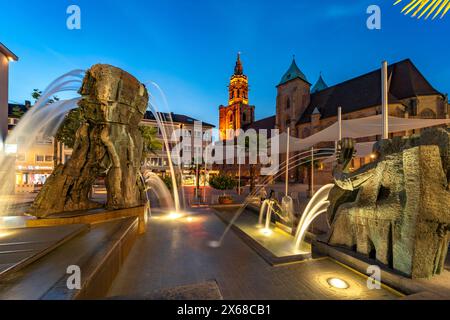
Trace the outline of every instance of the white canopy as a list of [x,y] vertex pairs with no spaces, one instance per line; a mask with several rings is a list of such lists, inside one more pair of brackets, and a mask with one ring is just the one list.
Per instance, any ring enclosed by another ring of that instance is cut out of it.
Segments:
[[[382,134],[382,114],[368,117],[342,121],[342,136],[348,138],[358,138],[375,136]],[[306,150],[319,143],[334,141],[338,140],[339,132],[339,125],[337,122],[321,131],[304,139],[300,139],[290,136],[290,152]],[[446,124],[450,124],[450,119],[410,119],[394,117],[389,117],[389,132],[391,133],[436,126]],[[270,139],[271,143],[279,143],[279,152],[284,154],[287,150],[287,134],[283,133]],[[367,150],[369,144],[359,146]]]
[[[362,158],[368,156],[372,153],[375,142],[364,142],[362,143],[357,143],[355,146],[356,153],[355,157]],[[335,161],[336,159],[336,154],[333,155],[322,162],[326,163],[330,163]]]

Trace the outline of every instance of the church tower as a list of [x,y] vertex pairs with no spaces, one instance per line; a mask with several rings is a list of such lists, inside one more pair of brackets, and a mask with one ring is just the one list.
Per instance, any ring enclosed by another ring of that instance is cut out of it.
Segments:
[[282,132],[286,132],[288,127],[290,128],[292,136],[297,136],[296,129],[296,122],[301,116],[310,103],[310,97],[311,85],[304,74],[297,65],[294,56],[291,65],[287,71],[283,76],[277,87],[276,118],[276,127]]
[[230,136],[228,130],[232,130],[236,131],[243,128],[245,126],[254,122],[254,115],[255,107],[250,105],[248,95],[249,90],[248,79],[243,70],[243,66],[240,58],[240,54],[238,52],[235,68],[228,87],[229,94],[228,105],[219,107],[219,123],[220,139],[223,140],[235,138],[234,136]]

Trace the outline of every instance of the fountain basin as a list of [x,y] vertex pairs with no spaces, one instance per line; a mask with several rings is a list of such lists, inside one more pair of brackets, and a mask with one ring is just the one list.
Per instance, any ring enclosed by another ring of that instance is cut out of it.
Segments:
[[89,226],[80,224],[63,226],[57,226],[50,228],[46,227],[32,228],[7,228],[9,229],[0,228],[0,254],[2,258],[0,265],[0,279],[3,279],[11,273],[19,271],[80,234],[89,230]]
[[[250,247],[254,250],[270,265],[275,266],[308,260],[312,258],[311,249],[310,245],[305,243],[301,250],[296,250],[294,244],[294,237],[290,234],[279,228],[274,224],[270,224],[270,229],[266,230],[262,225],[258,226],[258,216],[251,209],[246,209],[239,217],[232,226],[233,231]],[[229,224],[235,213],[239,209],[240,205],[230,206],[226,206],[216,205],[211,207],[219,218],[226,224]]]

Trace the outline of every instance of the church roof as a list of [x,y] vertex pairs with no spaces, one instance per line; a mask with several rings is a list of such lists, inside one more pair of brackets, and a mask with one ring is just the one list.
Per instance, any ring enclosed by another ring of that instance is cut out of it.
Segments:
[[[160,116],[161,117],[163,121],[171,121],[175,123],[179,123],[184,124],[193,125],[195,121],[200,121],[196,119],[186,115],[181,114],[177,114],[172,112],[171,113],[159,112]],[[144,114],[144,119],[156,121],[154,114],[150,111],[146,111],[145,116]],[[204,127],[209,127],[214,128],[215,126],[211,124],[205,122],[201,122]]]
[[[337,116],[338,107],[341,106],[343,113],[349,113],[363,109],[381,105],[381,69],[377,70],[341,83],[323,90],[311,94],[310,104],[301,116],[297,123],[308,123],[314,111],[317,107],[323,118]],[[390,80],[389,103],[401,103],[400,100],[412,97],[428,95],[443,95],[435,89],[431,85],[415,66],[410,59],[406,59],[397,63],[393,64],[388,67],[388,76]]]
[[290,81],[298,78],[304,81],[309,83],[306,77],[302,71],[299,68],[296,63],[295,58],[294,58],[288,70],[283,76],[278,86],[279,86],[286,83]]
[[320,74],[320,76],[318,80],[314,86],[311,90],[311,93],[315,93],[319,91],[321,91],[327,88],[328,88],[328,86],[323,79],[322,74]]
[[269,130],[271,129],[275,129],[276,121],[276,116],[272,116],[254,122],[248,125],[244,126],[244,130],[252,129],[259,130],[265,129]]

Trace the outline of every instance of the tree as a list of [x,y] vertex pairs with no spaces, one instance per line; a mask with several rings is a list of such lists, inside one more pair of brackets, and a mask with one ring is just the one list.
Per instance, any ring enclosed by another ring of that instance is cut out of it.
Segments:
[[12,110],[12,115],[18,118],[21,118],[25,112],[18,106],[14,106]]
[[174,190],[173,189],[172,179],[170,175],[164,175],[162,178],[162,180],[168,189],[170,191]]
[[80,126],[82,121],[82,117],[80,112],[78,108],[70,111],[65,118],[63,122],[59,128],[55,136],[55,139],[60,142],[65,144],[67,147],[72,148],[74,147],[76,133]]
[[[42,95],[42,91],[38,89],[33,89],[33,92],[31,94],[32,98],[35,99],[35,103],[40,99]],[[53,97],[48,99],[47,104],[50,104],[60,100],[57,96],[53,96]]]
[[42,94],[42,93],[43,92],[38,89],[33,89],[33,92],[31,94],[32,98],[35,99],[35,103],[38,101]]
[[156,155],[156,151],[161,150],[162,146],[162,142],[159,140],[157,138],[158,129],[155,127],[143,125],[140,125],[139,128],[140,131],[143,139],[143,147],[142,158],[144,159],[151,154],[152,154]]
[[218,174],[220,175],[210,177],[209,182],[210,186],[215,189],[224,191],[227,190],[232,190],[236,185],[236,181],[231,176],[223,174]]
[[219,204],[232,204],[234,199],[230,196],[225,194],[225,190],[230,190],[236,187],[236,180],[232,177],[228,175],[222,173],[218,175],[210,177],[209,179],[209,183],[211,187],[217,190],[222,190],[224,191],[223,195],[218,197]]

